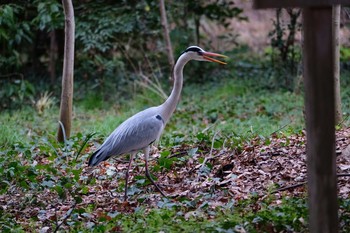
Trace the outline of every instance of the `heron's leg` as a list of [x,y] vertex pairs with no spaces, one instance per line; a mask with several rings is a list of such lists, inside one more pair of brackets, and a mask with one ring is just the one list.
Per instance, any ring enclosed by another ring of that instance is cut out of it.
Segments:
[[127,198],[128,184],[129,172],[131,168],[131,163],[132,165],[133,158],[136,153],[137,152],[132,152],[130,155],[130,159],[127,171],[126,170],[125,181],[125,190],[124,199],[126,202]]
[[150,146],[148,146],[144,149],[145,163],[145,170],[146,176],[156,188],[165,198],[166,196],[156,183],[154,182],[150,175],[148,168],[148,160],[149,156]]

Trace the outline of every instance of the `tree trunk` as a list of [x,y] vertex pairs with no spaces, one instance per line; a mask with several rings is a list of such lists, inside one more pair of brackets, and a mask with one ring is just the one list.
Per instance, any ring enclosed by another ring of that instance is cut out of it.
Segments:
[[164,0],[160,0],[159,2],[160,6],[161,19],[161,23],[163,28],[163,32],[167,50],[168,61],[171,68],[174,66],[174,58],[173,53],[172,46],[170,38],[168,24],[167,20],[167,16],[165,7]]
[[333,16],[332,20],[333,26],[332,24],[333,44],[333,51],[334,55],[333,60],[334,72],[335,102],[335,123],[339,125],[342,121],[341,99],[340,92],[340,50],[339,40],[340,20],[340,13],[341,9],[340,5],[334,5],[333,8],[332,16]]
[[200,16],[195,16],[194,18],[195,26],[195,30],[196,42],[199,47],[200,45],[200,30],[199,32],[200,26]]
[[55,30],[54,30],[50,32],[50,41],[49,60],[49,65],[48,69],[49,71],[51,84],[54,85],[56,80],[56,70],[57,52],[58,50],[57,45],[56,34]]
[[334,83],[334,67],[331,61],[333,60],[332,31],[332,6],[327,7],[303,8],[303,33],[304,37],[303,52],[303,59],[305,87],[306,122],[307,134],[307,166],[309,217],[309,228],[310,232],[319,233],[334,233],[338,232],[338,211],[337,188],[336,166],[335,145],[335,138]]
[[62,88],[60,108],[60,120],[63,124],[64,130],[59,125],[57,138],[59,142],[63,142],[65,138],[70,136],[71,129],[72,113],[73,91],[73,82],[74,60],[74,44],[75,32],[74,11],[73,7],[72,0],[62,0],[64,10],[65,18],[65,34],[64,57],[63,67],[62,84]]

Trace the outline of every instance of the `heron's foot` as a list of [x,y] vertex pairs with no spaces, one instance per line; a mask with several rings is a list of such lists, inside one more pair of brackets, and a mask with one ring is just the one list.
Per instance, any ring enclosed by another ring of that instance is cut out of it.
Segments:
[[154,182],[154,184],[159,192],[160,192],[163,197],[167,197],[167,196]]
[[167,197],[167,196],[160,188],[157,184],[157,183],[154,182],[150,175],[146,172],[146,176],[149,180],[156,188],[161,194],[163,197]]

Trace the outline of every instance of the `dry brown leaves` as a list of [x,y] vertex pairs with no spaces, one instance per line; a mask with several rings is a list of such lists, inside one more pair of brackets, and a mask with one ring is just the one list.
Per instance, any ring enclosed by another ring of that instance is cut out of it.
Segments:
[[[157,182],[164,191],[175,201],[185,197],[190,200],[205,201],[211,206],[222,205],[231,200],[247,199],[253,195],[263,198],[279,188],[296,184],[306,181],[306,145],[305,134],[286,137],[274,135],[268,141],[257,138],[246,144],[240,152],[224,148],[220,150],[212,150],[209,156],[210,148],[200,147],[195,155],[186,160],[185,164],[174,163],[170,170],[152,174],[158,178]],[[350,132],[350,128],[336,132],[337,173],[350,173]],[[161,198],[152,185],[141,187],[141,194],[130,196],[131,204],[140,197],[149,205],[155,205]],[[350,192],[349,177],[338,177],[339,197],[348,197]],[[305,195],[306,185],[295,188],[290,188],[284,191],[274,193],[277,199],[285,195],[298,196]],[[138,160],[140,166],[135,168],[131,174],[130,180],[133,184],[133,176],[144,176],[143,160]],[[193,147],[174,148],[171,156],[183,156]],[[115,190],[118,185],[118,181],[102,180],[99,185]],[[101,203],[111,200],[112,194],[110,193],[106,196],[96,195]],[[156,151],[151,159],[150,166],[154,166],[159,155]],[[118,165],[116,169],[125,173],[127,162]],[[114,200],[121,200],[123,193],[114,193]],[[211,169],[205,164],[200,163],[204,158]],[[107,192],[102,187],[99,192]]]
[[[283,196],[305,196],[306,186],[302,186],[272,193],[278,188],[300,183],[306,180],[306,145],[305,134],[286,137],[274,135],[268,141],[256,138],[245,144],[240,152],[224,148],[217,150],[198,144],[198,150],[194,155],[188,156],[185,160],[177,159],[169,170],[163,169],[159,172],[151,172],[158,178],[157,183],[169,197],[172,202],[187,200],[196,202],[196,206],[205,204],[212,208],[223,205],[233,200],[247,199],[254,195],[259,198],[264,198],[268,195],[275,195],[277,201]],[[146,182],[144,175],[144,164],[142,156],[134,162],[132,171],[130,173],[130,194],[128,203],[123,201],[123,189],[120,185],[124,183],[124,177],[129,161],[120,158],[103,163],[95,169],[85,167],[81,176],[97,178],[95,184],[87,184],[89,192],[81,195],[83,199],[82,203],[77,204],[74,208],[87,207],[90,203],[94,203],[94,212],[84,217],[93,221],[99,217],[110,218],[107,213],[119,212],[126,213],[133,212],[136,207],[142,206],[150,209],[161,204],[164,200],[152,185],[140,185],[140,182]],[[72,207],[74,202],[69,196],[62,204],[55,192],[48,190],[34,192],[24,192],[14,186],[4,195],[0,195],[0,204],[2,208],[16,218],[16,221],[25,225],[36,215],[38,222],[38,227],[45,233],[49,224],[57,225],[62,221]],[[336,132],[337,173],[350,173],[350,128]],[[338,177],[339,197],[349,198],[350,188],[349,177]],[[183,158],[194,146],[183,146],[172,150],[170,157]],[[155,166],[160,155],[156,150],[150,160],[150,167]]]

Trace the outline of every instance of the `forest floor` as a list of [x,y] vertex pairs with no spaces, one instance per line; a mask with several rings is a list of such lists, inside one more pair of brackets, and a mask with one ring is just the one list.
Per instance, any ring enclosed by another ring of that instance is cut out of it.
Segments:
[[[155,173],[159,184],[168,195],[175,198],[185,197],[191,199],[200,198],[205,193],[212,193],[212,200],[207,200],[209,205],[213,207],[227,203],[231,199],[239,200],[249,198],[253,195],[263,198],[272,193],[278,198],[282,197],[282,192],[294,196],[301,196],[305,195],[306,186],[302,185],[296,188],[291,187],[285,191],[279,191],[279,189],[306,182],[306,145],[305,134],[286,137],[274,136],[268,139],[255,138],[237,151],[224,148],[220,149],[209,148],[206,144],[203,148],[200,144],[196,152],[191,152],[190,158],[177,164],[173,163],[168,171]],[[350,174],[350,127],[337,132],[336,143],[337,163],[338,182],[339,196],[345,198],[350,196],[350,183],[346,173]],[[123,199],[123,193],[114,193],[115,198],[111,198],[111,194],[104,189],[116,190],[120,181],[115,180],[111,182],[107,180],[102,180],[91,188],[91,195],[85,199],[92,201],[98,198],[115,202]],[[89,175],[100,177],[104,175],[107,170],[116,170],[125,174],[128,165],[128,161],[123,162],[110,160],[109,162],[105,162],[97,169],[86,171]],[[178,162],[181,157],[188,155],[193,148],[184,146],[172,150],[168,158],[175,158]],[[144,166],[136,166],[131,172],[132,176],[144,176]],[[150,183],[149,185],[153,193],[148,201],[153,204],[157,203],[151,199],[158,199],[162,197]],[[162,156],[156,151],[153,155],[153,165]],[[135,198],[131,196],[131,200],[137,200],[137,194]],[[137,163],[143,163],[142,157]],[[104,205],[110,206],[109,202]]]
[[[103,98],[98,102],[94,96],[76,104],[74,115],[74,134],[64,143],[57,142],[56,137],[58,108],[49,108],[40,114],[33,108],[25,108],[0,115],[1,142],[0,157],[0,232],[219,232],[308,232],[308,224],[306,172],[306,143],[303,118],[303,99],[301,93],[271,88],[262,74],[268,75],[264,70],[249,63],[241,63],[242,69],[235,69],[237,73],[219,80],[198,85],[185,85],[182,100],[159,142],[152,150],[149,165],[153,178],[168,197],[163,197],[146,178],[143,155],[139,154],[133,163],[129,178],[128,201],[124,201],[125,174],[129,163],[127,156],[112,158],[92,168],[86,167],[89,156],[110,132],[125,119],[141,109],[159,103],[159,97],[147,92],[141,92],[133,98],[124,102],[125,106],[113,102],[106,106]],[[350,93],[347,88],[349,75],[345,74],[342,79],[342,102],[344,118],[343,127],[336,131],[336,153],[338,180],[339,212],[340,226],[343,232],[350,232],[350,185],[348,173],[350,173],[350,130],[349,125]]]
[[[15,217],[15,221],[20,224],[27,231],[52,232],[56,225],[56,230],[61,228],[68,230],[68,222],[72,222],[73,210],[85,210],[81,213],[76,214],[75,218],[96,225],[103,219],[112,220],[111,213],[122,214],[130,214],[143,207],[146,213],[155,208],[175,206],[186,199],[191,203],[193,211],[188,210],[185,214],[185,218],[201,215],[200,207],[206,205],[207,209],[211,210],[254,197],[256,204],[254,208],[261,208],[258,203],[273,196],[273,200],[270,205],[279,205],[284,197],[306,197],[306,186],[302,184],[306,179],[306,142],[304,132],[297,135],[286,136],[274,134],[269,138],[255,138],[244,144],[239,148],[231,149],[223,147],[214,149],[215,135],[213,136],[211,144],[199,144],[195,147],[183,145],[165,153],[154,148],[150,163],[152,173],[157,178],[157,182],[169,197],[164,199],[144,177],[144,163],[141,155],[134,163],[130,176],[129,200],[125,202],[123,198],[124,193],[124,176],[129,162],[124,158],[119,158],[102,163],[98,167],[91,169],[84,164],[81,169],[81,175],[76,180],[83,185],[75,195],[61,192],[56,189],[50,189],[51,185],[44,173],[35,178],[46,183],[47,188],[39,191],[24,190],[15,186],[10,186],[6,194],[0,195],[0,204],[3,210]],[[336,131],[336,146],[338,182],[338,193],[340,198],[348,198],[350,194],[350,186],[349,177],[345,174],[350,172],[350,127]],[[50,160],[44,156],[37,156],[33,163],[44,164],[51,164]],[[66,167],[58,167],[54,174],[73,175]],[[89,213],[85,213],[92,202],[94,210]],[[86,152],[96,149],[88,145]],[[123,230],[117,226],[113,230]]]

